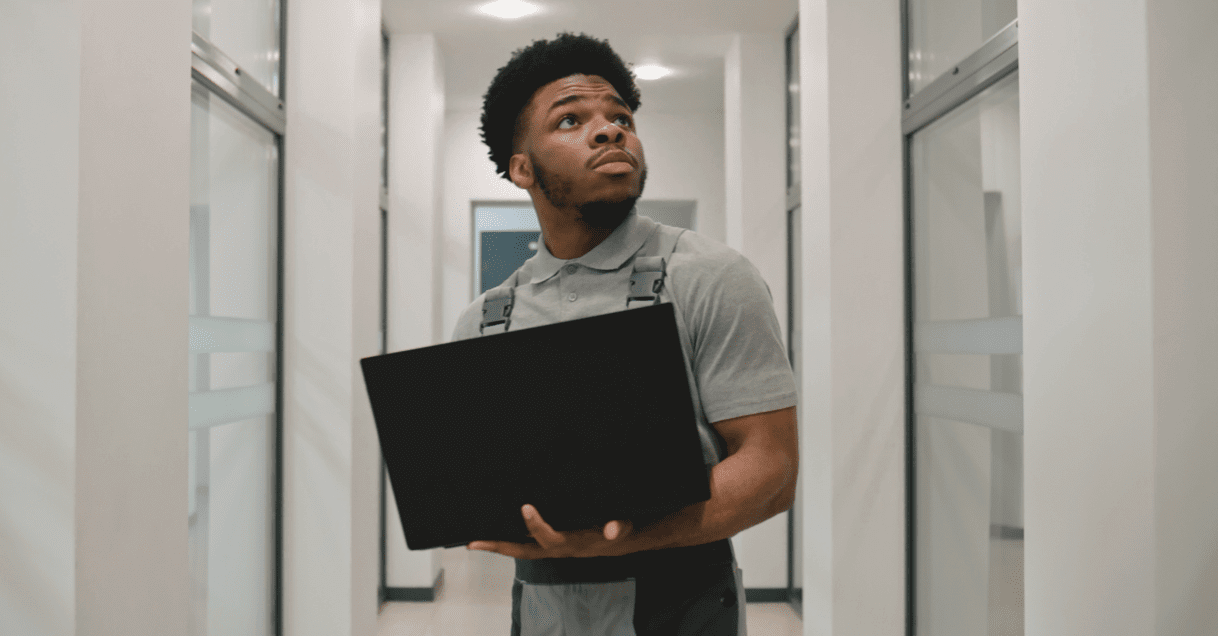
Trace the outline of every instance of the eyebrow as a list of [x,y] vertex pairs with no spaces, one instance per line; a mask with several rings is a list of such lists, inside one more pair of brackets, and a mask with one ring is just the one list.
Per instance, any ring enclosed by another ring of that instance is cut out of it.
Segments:
[[[589,99],[587,96],[580,94],[573,94],[562,98],[553,103],[549,108],[547,113],[562,106],[578,101]],[[610,95],[607,97],[621,106],[629,109],[629,105],[622,99],[615,95]]]

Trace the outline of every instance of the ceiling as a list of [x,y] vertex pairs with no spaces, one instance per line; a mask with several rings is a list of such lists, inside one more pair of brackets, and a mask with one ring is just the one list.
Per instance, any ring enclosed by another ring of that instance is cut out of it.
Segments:
[[502,20],[477,13],[476,8],[489,0],[382,0],[385,29],[391,33],[435,33],[445,69],[447,107],[451,109],[480,110],[482,96],[497,70],[509,60],[512,52],[537,39],[550,39],[562,31],[582,32],[608,41],[626,62],[639,65],[655,62],[674,69],[674,74],[659,80],[640,81],[641,112],[722,111],[723,87],[723,59],[733,33],[784,33],[796,15],[798,0],[614,0],[606,3],[587,0],[529,0],[543,9],[538,13],[514,20]]

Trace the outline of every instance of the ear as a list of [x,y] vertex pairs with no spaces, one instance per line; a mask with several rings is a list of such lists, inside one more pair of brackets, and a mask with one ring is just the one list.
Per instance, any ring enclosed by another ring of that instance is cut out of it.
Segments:
[[511,156],[509,160],[508,175],[514,184],[521,189],[529,189],[534,184],[535,178],[531,162],[527,154],[523,153],[518,153]]

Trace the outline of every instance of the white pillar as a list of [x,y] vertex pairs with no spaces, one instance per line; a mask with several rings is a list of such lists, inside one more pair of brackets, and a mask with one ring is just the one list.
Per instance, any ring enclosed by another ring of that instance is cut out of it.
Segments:
[[189,84],[190,8],[180,2],[26,1],[6,3],[0,26],[0,82],[13,96],[0,109],[0,386],[0,534],[6,537],[0,560],[0,632],[18,634],[184,634],[188,612],[186,511],[187,291],[190,119]]
[[79,150],[81,95],[81,18],[78,0],[24,0],[5,4],[0,22],[0,86],[21,98],[0,100],[0,300],[0,537],[0,633],[68,636],[75,633],[75,516],[77,308],[77,238],[80,163]]
[[[769,287],[784,337],[787,333],[786,192],[786,103],[784,35],[780,33],[766,34],[734,34],[725,57],[725,94],[724,99],[725,143],[726,243],[743,254],[758,268]],[[787,584],[788,513],[783,513],[737,535],[733,540],[740,566],[745,574],[745,586],[752,588],[785,588]]]
[[1213,273],[1218,272],[1218,150],[1214,112],[1218,112],[1218,46],[1208,32],[1218,23],[1218,4],[1193,0],[1080,1],[1024,0],[1019,1],[1025,288],[1026,625],[1029,633],[1196,634],[1218,632],[1218,563],[1213,556],[1218,537],[1218,465],[1212,460],[1218,441],[1214,423],[1218,413],[1218,294]]
[[801,476],[803,492],[803,609],[805,635],[900,635],[905,633],[905,366],[900,14],[898,3],[881,0],[800,0],[803,310],[801,435]]
[[[439,260],[443,225],[442,176],[445,115],[444,75],[439,49],[434,34],[391,34],[390,49],[389,194],[388,351],[401,351],[448,341],[442,322],[443,301]],[[440,550],[411,552],[407,549],[396,504],[390,490],[387,494],[387,585],[391,587],[432,587],[440,566]]]
[[337,0],[323,3],[288,2],[285,180],[285,265],[284,422],[285,484],[284,607],[285,633],[296,635],[361,635],[375,633],[379,549],[378,506],[379,453],[358,359],[378,353],[379,242],[380,6],[376,0]]
[[1218,311],[1218,151],[1218,42],[1211,33],[1218,22],[1218,3],[1201,0],[1148,0],[1151,198],[1154,263],[1155,345],[1156,577],[1156,636],[1183,636],[1218,632],[1218,559],[1214,556],[1218,541],[1218,462],[1213,461],[1218,443]]
[[76,625],[78,634],[183,634],[188,613],[187,512],[187,347],[190,139],[189,64],[191,8],[177,1],[137,2],[93,0],[82,3],[79,178],[76,410]]

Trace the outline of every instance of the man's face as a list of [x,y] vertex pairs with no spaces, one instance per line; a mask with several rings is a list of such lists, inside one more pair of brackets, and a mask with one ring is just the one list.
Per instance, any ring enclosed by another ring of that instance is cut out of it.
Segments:
[[615,227],[629,212],[643,191],[646,175],[646,166],[641,143],[637,136],[631,111],[609,83],[598,76],[577,74],[551,82],[537,91],[522,115],[519,153],[513,157],[510,175],[517,185],[540,193],[555,209],[576,212],[592,227]]

